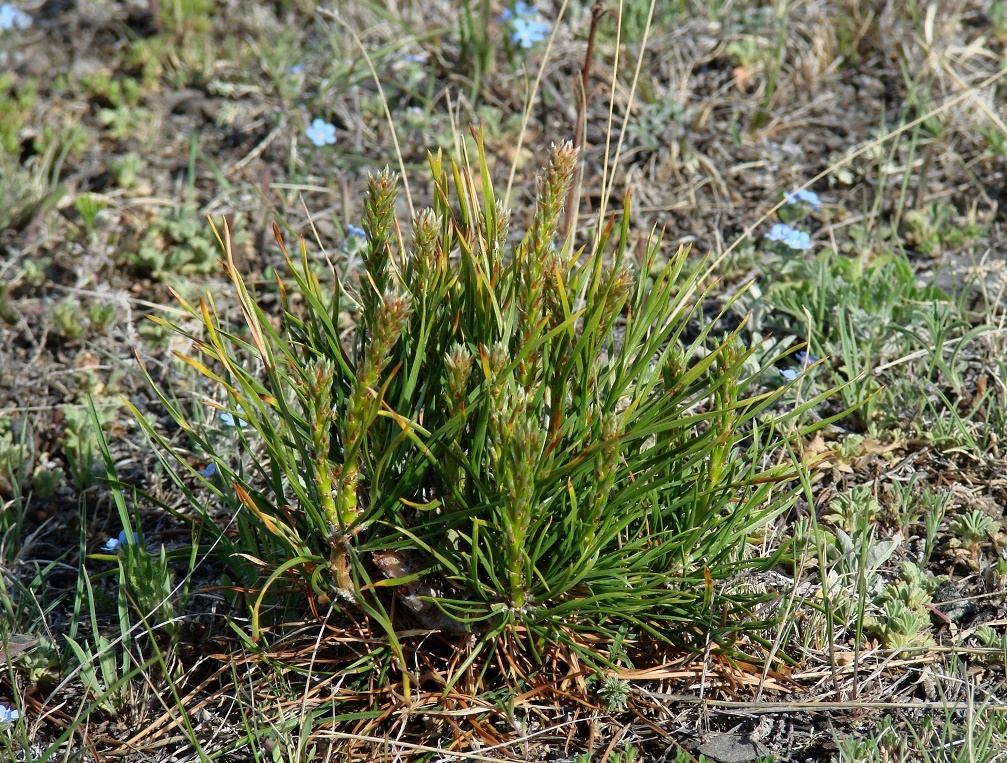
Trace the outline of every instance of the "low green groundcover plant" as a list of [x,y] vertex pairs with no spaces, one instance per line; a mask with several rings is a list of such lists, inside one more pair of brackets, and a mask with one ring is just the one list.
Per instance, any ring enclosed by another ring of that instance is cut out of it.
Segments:
[[[286,253],[291,279],[277,282],[282,313],[272,321],[234,267],[227,230],[220,239],[245,323],[237,330],[219,317],[211,297],[182,306],[202,324],[199,333],[185,333],[197,349],[181,359],[219,387],[229,402],[219,417],[233,425],[244,455],[231,459],[214,436],[166,393],[161,399],[195,446],[212,457],[215,475],[202,479],[234,513],[236,533],[210,521],[204,497],[189,493],[203,517],[200,540],[228,565],[230,578],[250,594],[252,638],[274,631],[299,600],[302,612],[329,604],[329,627],[374,628],[370,657],[400,678],[407,697],[419,666],[439,655],[445,685],[485,691],[505,672],[515,680],[584,663],[597,667],[659,659],[671,649],[701,645],[728,649],[741,631],[764,625],[750,615],[757,596],[724,582],[744,570],[764,570],[775,560],[752,557],[752,535],[794,500],[797,465],[785,456],[788,441],[802,434],[795,422],[821,398],[782,411],[778,388],[746,396],[757,376],[744,370],[752,354],[735,333],[713,338],[699,308],[709,283],[683,250],[659,264],[658,241],[631,247],[627,215],[604,228],[589,252],[557,240],[559,220],[577,160],[574,149],[558,145],[538,185],[537,204],[528,229],[515,244],[508,233],[508,211],[496,200],[481,147],[476,172],[433,156],[434,207],[416,214],[408,247],[394,217],[397,180],[387,171],[371,179],[366,203],[364,273],[352,290],[336,278],[327,286],[313,272],[303,240],[297,262]],[[162,458],[192,476],[196,469],[161,438]],[[356,330],[347,342],[338,317],[346,304],[355,304]]]

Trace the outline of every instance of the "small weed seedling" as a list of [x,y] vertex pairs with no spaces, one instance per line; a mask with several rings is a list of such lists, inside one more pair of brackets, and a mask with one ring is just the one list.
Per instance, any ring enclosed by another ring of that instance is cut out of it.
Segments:
[[[97,440],[93,419],[86,405],[65,405],[62,409],[64,417],[63,442],[63,452],[68,464],[72,481],[80,490],[92,486],[94,478],[93,469],[95,463]],[[116,403],[107,403],[97,407],[97,419],[103,429],[112,423],[117,406]]]

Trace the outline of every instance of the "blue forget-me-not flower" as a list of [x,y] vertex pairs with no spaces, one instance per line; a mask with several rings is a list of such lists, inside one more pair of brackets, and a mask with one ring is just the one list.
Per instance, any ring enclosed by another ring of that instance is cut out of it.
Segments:
[[803,366],[807,366],[818,362],[820,358],[803,350],[796,352],[794,357],[797,362]]
[[500,17],[500,22],[512,22],[512,33],[511,42],[523,48],[530,48],[537,43],[542,41],[549,35],[550,27],[547,23],[538,20],[535,9],[524,2],[520,1],[514,4],[513,12],[510,8],[504,10]]
[[524,17],[533,16],[535,12],[534,9],[522,0],[515,3],[513,10],[508,7],[500,14],[500,22],[506,22],[512,19],[515,15],[519,17]]
[[309,140],[316,146],[322,146],[336,144],[336,139],[335,126],[331,123],[326,122],[320,118],[315,118],[307,129],[306,134]]
[[793,250],[804,251],[810,249],[811,245],[810,237],[808,233],[804,231],[796,230],[783,223],[776,223],[765,237],[768,240],[781,243],[788,248]]
[[[119,550],[130,542],[127,535],[126,530],[121,530],[117,538],[109,538],[102,547],[102,550],[108,552],[115,552]],[[138,533],[134,532],[132,534],[132,542],[137,543],[139,539],[138,537]]]
[[347,224],[346,228],[348,236],[363,239],[367,238],[366,232],[363,228],[356,226],[352,224]]
[[0,724],[5,725],[17,721],[21,716],[20,712],[17,708],[9,707],[4,704],[0,703]]
[[218,468],[215,462],[211,462],[203,469],[201,469],[197,472],[202,476],[209,479],[215,477],[219,472]]
[[24,30],[31,26],[32,22],[31,16],[25,12],[9,4],[3,3],[0,7],[0,31],[5,31],[13,29]]
[[[239,417],[237,419],[237,423],[234,415],[227,411],[219,411],[219,420],[227,427],[233,427],[237,426],[242,427],[247,425],[247,421]],[[244,413],[243,409],[239,405],[238,410],[239,413]]]
[[792,205],[805,204],[815,211],[821,210],[821,202],[818,196],[815,192],[806,189],[802,189],[789,194],[784,201],[788,205]]
[[801,367],[796,369],[792,368],[782,369],[780,371],[781,376],[788,382],[792,382],[804,371],[811,365],[819,361],[820,358],[804,350],[800,350],[794,354],[794,358]]
[[522,18],[516,18],[513,23],[514,31],[512,37],[512,42],[523,48],[530,48],[537,43],[542,41],[548,36],[550,29],[549,25],[539,21]]

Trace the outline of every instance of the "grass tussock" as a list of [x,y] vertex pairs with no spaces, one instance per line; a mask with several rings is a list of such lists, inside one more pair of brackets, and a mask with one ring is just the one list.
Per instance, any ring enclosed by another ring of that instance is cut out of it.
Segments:
[[[476,699],[491,689],[551,686],[577,668],[652,667],[680,649],[711,648],[729,656],[738,633],[766,626],[750,615],[758,596],[725,592],[722,582],[744,571],[768,570],[778,558],[746,555],[747,539],[794,502],[799,465],[776,457],[799,432],[793,423],[820,400],[769,415],[785,388],[750,395],[759,373],[736,331],[713,339],[710,324],[691,338],[684,336],[702,305],[704,264],[689,265],[685,248],[658,269],[656,241],[631,260],[628,220],[603,232],[591,253],[572,252],[555,239],[564,201],[576,167],[576,152],[562,144],[539,179],[535,212],[523,237],[508,238],[509,211],[497,202],[482,154],[475,171],[431,157],[436,204],[413,219],[411,246],[405,247],[394,219],[395,179],[386,173],[373,177],[366,205],[364,275],[352,291],[334,273],[324,282],[312,272],[306,244],[278,287],[284,310],[277,323],[269,320],[236,270],[226,229],[222,243],[242,308],[243,326],[227,326],[208,300],[182,305],[202,330],[186,334],[196,352],[179,358],[220,387],[245,455],[232,460],[165,395],[164,402],[194,447],[213,458],[213,492],[230,507],[238,526],[218,535],[201,501],[193,502],[211,533],[205,542],[250,593],[252,640],[269,631],[282,636],[283,612],[332,603],[324,622],[334,632],[372,627],[389,645],[368,658],[377,674],[396,676],[406,701],[423,678],[413,667],[440,656],[429,667],[448,690]],[[334,318],[343,299],[360,310],[356,328],[345,341]]]

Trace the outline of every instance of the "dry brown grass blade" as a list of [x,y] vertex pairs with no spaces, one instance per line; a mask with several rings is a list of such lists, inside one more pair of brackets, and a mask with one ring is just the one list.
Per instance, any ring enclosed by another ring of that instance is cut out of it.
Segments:
[[[180,708],[170,707],[154,720],[125,741],[118,741],[119,747],[117,752],[121,754],[142,749],[172,730],[180,728],[182,724]],[[182,698],[183,707],[181,711],[191,716],[225,696],[228,688],[226,682],[210,694],[188,706],[188,702],[194,700],[215,684],[220,684],[220,677],[229,672],[230,666],[224,663]]]

